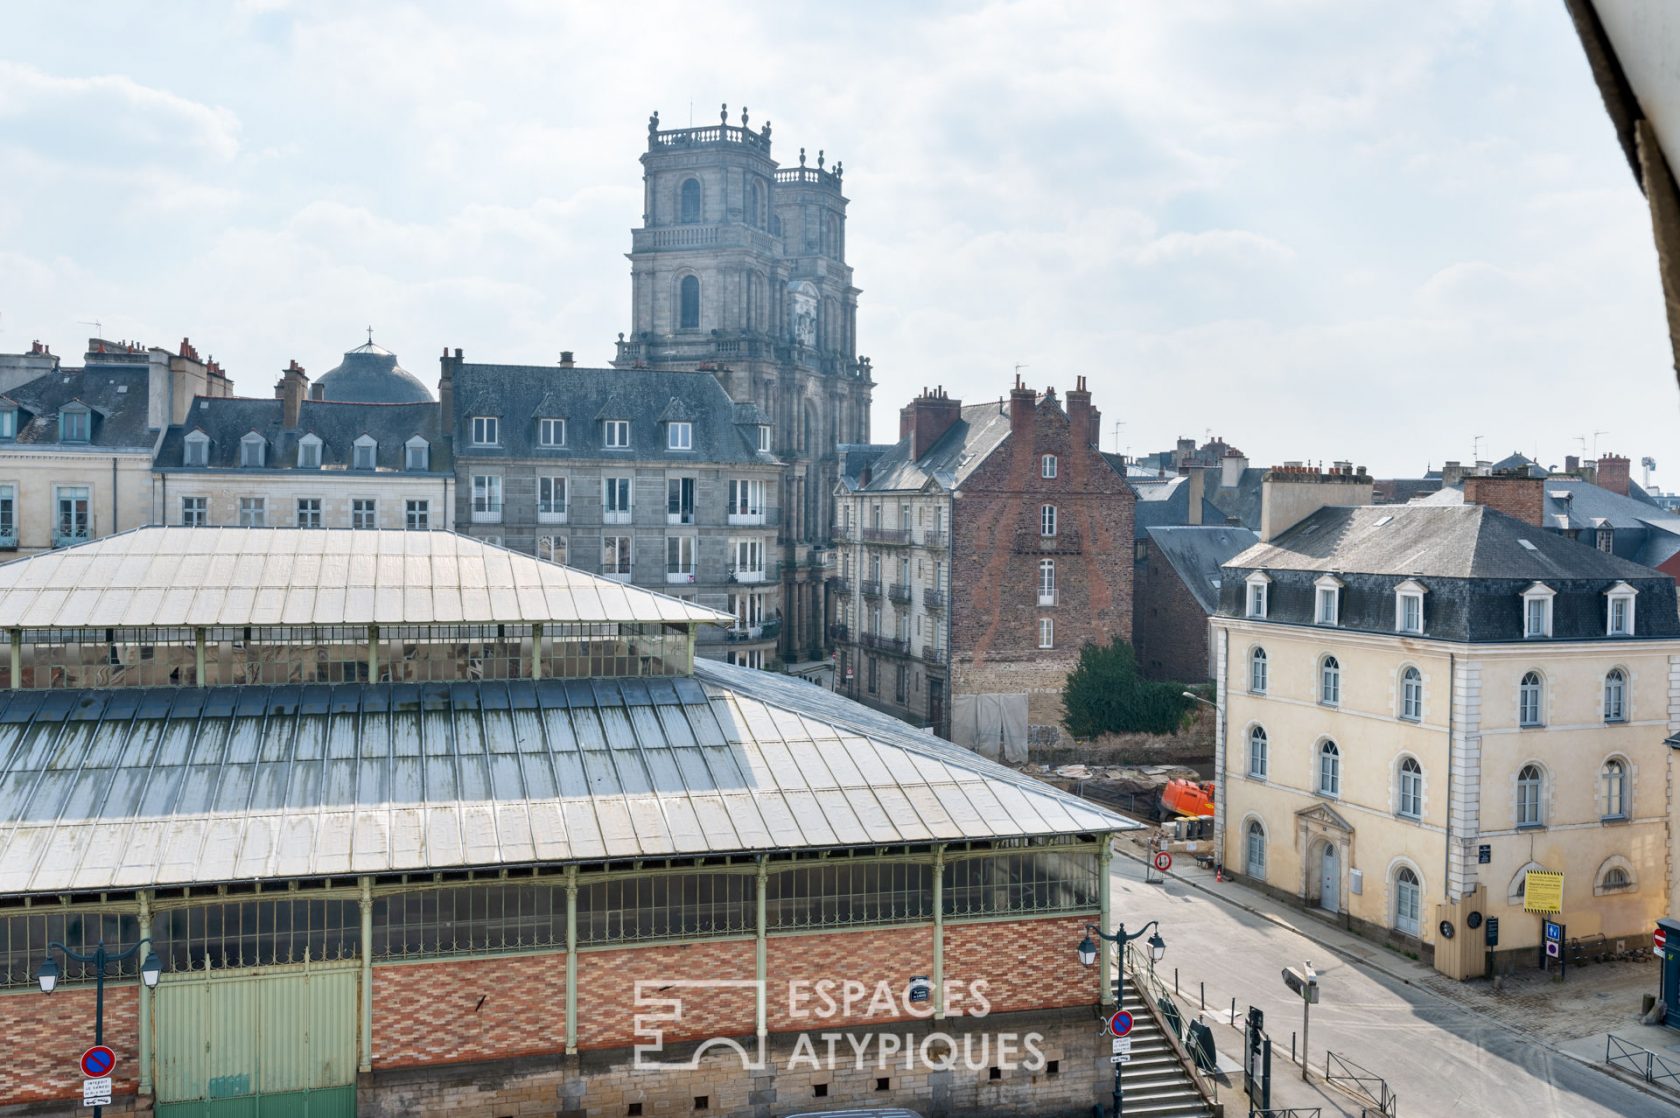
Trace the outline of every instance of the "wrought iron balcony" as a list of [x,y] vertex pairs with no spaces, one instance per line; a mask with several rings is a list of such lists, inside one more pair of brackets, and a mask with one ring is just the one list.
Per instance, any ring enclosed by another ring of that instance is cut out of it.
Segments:
[[1076,529],[1063,530],[1054,536],[1042,536],[1036,530],[1026,529],[1015,532],[1013,551],[1018,554],[1077,554],[1083,551],[1081,532]]
[[945,648],[923,645],[921,649],[921,658],[925,661],[932,664],[945,664],[947,660],[947,652]]
[[942,588],[930,588],[923,589],[923,601],[925,608],[932,610],[942,610],[946,608],[948,598],[946,590]]
[[863,633],[860,637],[860,642],[863,647],[904,656],[908,651],[908,640],[871,633]]
[[894,582],[888,585],[887,595],[890,600],[903,604],[908,604],[911,600],[912,594],[911,587],[907,584]]
[[893,528],[867,527],[862,529],[862,539],[866,542],[883,544],[908,545],[911,541],[909,528]]
[[867,579],[860,582],[862,594],[866,597],[877,598],[881,596],[882,590],[882,584],[880,580],[876,579]]
[[855,585],[853,581],[849,577],[843,576],[835,576],[832,581],[835,592],[842,595],[850,595]]
[[931,549],[948,549],[950,541],[949,531],[943,530],[927,530],[923,532],[922,546]]
[[849,627],[845,624],[835,623],[828,626],[828,635],[830,639],[839,642],[849,642],[850,638]]

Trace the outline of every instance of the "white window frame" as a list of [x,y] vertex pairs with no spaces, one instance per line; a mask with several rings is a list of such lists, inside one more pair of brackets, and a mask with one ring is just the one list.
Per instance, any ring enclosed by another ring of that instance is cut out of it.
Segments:
[[[1545,726],[1546,681],[1544,675],[1536,669],[1525,670],[1519,678],[1518,697],[1519,701],[1518,724],[1520,728],[1539,728]],[[1534,680],[1533,684],[1528,683],[1531,676]]]
[[1524,639],[1549,639],[1553,634],[1553,602],[1556,592],[1544,583],[1535,581],[1522,594],[1523,607],[1522,622]]
[[240,467],[245,468],[263,468],[266,461],[266,440],[259,434],[252,432],[241,437],[240,448]]
[[1341,764],[1339,747],[1333,739],[1325,739],[1319,743],[1316,753],[1317,775],[1315,786],[1318,795],[1330,798],[1339,798],[1341,779]]
[[1421,925],[1421,908],[1422,884],[1421,877],[1409,866],[1403,865],[1396,868],[1394,875],[1395,901],[1394,928],[1402,934],[1416,937],[1420,935]]
[[405,504],[405,530],[412,531],[430,531],[430,514],[429,499],[406,499]]
[[747,537],[730,540],[728,554],[730,564],[728,574],[729,580],[738,583],[760,583],[766,581],[766,552],[765,541],[759,537]]
[[1345,584],[1338,578],[1329,574],[1321,576],[1314,581],[1315,592],[1314,599],[1314,624],[1329,626],[1339,626],[1340,591]]
[[324,527],[323,512],[323,500],[318,497],[301,497],[294,500],[295,525],[300,528],[311,528],[318,529]]
[[1046,504],[1041,506],[1041,513],[1040,534],[1041,538],[1055,538],[1058,533],[1058,508],[1053,504]]
[[378,528],[378,502],[376,498],[351,498],[351,528],[359,530],[372,530]]
[[607,449],[630,449],[630,425],[628,420],[613,419],[603,421],[603,446]]
[[568,478],[564,475],[543,475],[538,477],[537,512],[538,523],[561,524],[567,523],[569,496]]
[[1250,650],[1249,659],[1249,678],[1248,689],[1250,694],[1263,695],[1268,694],[1269,680],[1269,658],[1264,648],[1257,646]]
[[[1546,776],[1545,771],[1538,763],[1528,762],[1519,767],[1516,784],[1516,809],[1515,820],[1517,828],[1536,828],[1545,826],[1545,812]],[[1523,774],[1532,771],[1535,775],[1528,779]]]
[[699,541],[696,535],[684,533],[666,536],[666,584],[693,584],[697,579]]
[[1054,649],[1054,618],[1039,618],[1039,639],[1038,648],[1043,649]]
[[602,523],[621,525],[631,524],[634,510],[634,478],[630,476],[605,476],[601,479],[602,491]]
[[537,537],[536,546],[536,554],[539,559],[559,565],[566,565],[568,558],[568,544],[567,537],[560,535],[543,535]]
[[1331,707],[1340,707],[1340,676],[1341,670],[1338,657],[1332,655],[1324,655],[1318,660],[1317,700],[1320,705]]
[[689,451],[693,449],[693,424],[689,421],[670,421],[667,425],[667,450]]
[[1401,758],[1396,768],[1397,800],[1396,814],[1404,818],[1417,820],[1422,818],[1423,790],[1423,775],[1421,763],[1414,756],[1408,755]]
[[14,406],[0,407],[0,440],[15,440],[17,433],[18,409]]
[[1057,591],[1055,559],[1046,558],[1039,561],[1038,602],[1039,607],[1052,607],[1056,605]]
[[472,446],[491,447],[500,445],[499,434],[499,416],[472,416]]
[[[1422,583],[1409,579],[1400,583],[1395,589],[1395,631],[1402,634],[1421,635],[1424,631],[1425,622],[1424,609],[1424,597],[1428,590]],[[1408,611],[1415,611],[1415,620],[1408,617]]]
[[1601,818],[1605,820],[1621,820],[1631,817],[1631,805],[1629,773],[1630,766],[1626,760],[1618,755],[1606,758],[1601,768],[1600,779],[1600,797]]
[[728,525],[761,525],[765,523],[765,506],[766,486],[764,481],[744,478],[731,478],[728,483],[726,511]]
[[1246,617],[1253,619],[1264,619],[1268,616],[1270,576],[1262,572],[1257,572],[1250,575],[1245,579],[1247,596],[1246,609]]
[[1420,722],[1422,718],[1423,700],[1423,681],[1421,671],[1414,665],[1405,665],[1401,671],[1399,681],[1400,700],[1398,717],[1404,721]]
[[1259,880],[1264,880],[1266,875],[1266,833],[1261,820],[1250,818],[1245,825],[1245,874]]
[[1603,720],[1607,723],[1624,723],[1629,721],[1628,698],[1628,672],[1620,667],[1614,667],[1606,673],[1603,683]]
[[430,470],[430,447],[429,442],[417,434],[405,443],[405,469],[409,471],[426,472]]
[[[634,556],[634,536],[628,535],[603,535],[600,560],[602,576],[616,581],[629,582],[633,574]],[[613,560],[609,566],[609,554]]]
[[470,515],[472,523],[501,523],[503,515],[503,476],[499,473],[471,474]]
[[[1638,591],[1625,581],[1621,581],[1605,592],[1606,602],[1606,636],[1635,636],[1635,601]],[[1625,612],[1621,619],[1617,618],[1618,606]]]
[[322,464],[322,440],[316,435],[311,433],[301,437],[298,443],[297,467],[301,469],[319,469]]
[[759,452],[769,453],[771,449],[771,428],[767,425],[757,425],[757,432],[756,447]]
[[[208,513],[208,498],[204,496],[182,496],[180,522],[183,526],[196,527],[208,526],[209,522]],[[189,502],[195,503],[189,511]]]
[[1267,779],[1269,770],[1269,736],[1263,727],[1257,724],[1250,727],[1247,740],[1248,748],[1247,776],[1252,779],[1263,781]]
[[352,449],[352,469],[372,471],[377,470],[377,442],[371,435],[363,434],[354,441]]
[[204,467],[208,465],[208,454],[210,439],[204,432],[195,430],[186,435],[183,446],[183,465],[190,467]]
[[1053,454],[1043,454],[1041,458],[1041,479],[1055,479],[1058,475],[1058,463],[1057,456]]
[[238,498],[239,504],[238,518],[240,527],[267,527],[266,510],[266,498],[261,496],[246,496]]
[[[94,535],[92,524],[93,486],[68,485],[53,487],[53,535],[55,547],[92,539]],[[69,521],[65,521],[68,501]],[[69,532],[63,530],[68,525]]]
[[545,417],[538,420],[539,446],[547,448],[559,448],[566,446],[566,422],[565,418]]

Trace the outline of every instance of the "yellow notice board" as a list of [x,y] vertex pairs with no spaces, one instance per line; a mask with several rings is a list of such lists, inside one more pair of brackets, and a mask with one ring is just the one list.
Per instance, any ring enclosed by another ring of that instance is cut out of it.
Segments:
[[1564,873],[1548,871],[1528,871],[1525,880],[1524,907],[1527,912],[1554,914],[1561,912],[1563,896]]

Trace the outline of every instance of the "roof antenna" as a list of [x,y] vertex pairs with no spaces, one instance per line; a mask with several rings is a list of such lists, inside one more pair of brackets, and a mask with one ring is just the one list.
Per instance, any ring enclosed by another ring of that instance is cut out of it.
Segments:
[[104,334],[102,322],[95,320],[78,320],[78,324],[89,325],[95,326],[97,335],[102,339]]
[[370,325],[366,326],[368,344],[372,344],[373,327]]

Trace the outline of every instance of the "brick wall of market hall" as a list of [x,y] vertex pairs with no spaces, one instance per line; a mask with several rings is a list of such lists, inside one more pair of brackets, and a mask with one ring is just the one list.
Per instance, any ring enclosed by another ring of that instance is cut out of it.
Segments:
[[[39,1103],[45,1100],[67,1100],[63,1113],[78,1113],[82,1096],[81,1055],[94,1044],[96,995],[93,987],[62,988],[47,996],[32,984],[0,994],[0,1039],[7,1057],[0,1061],[0,1114],[15,1104]],[[138,1088],[138,982],[114,982],[107,980],[105,992],[104,1042],[119,1056],[112,1077],[113,1096],[118,1107],[125,1105],[121,1096],[133,1096]]]

